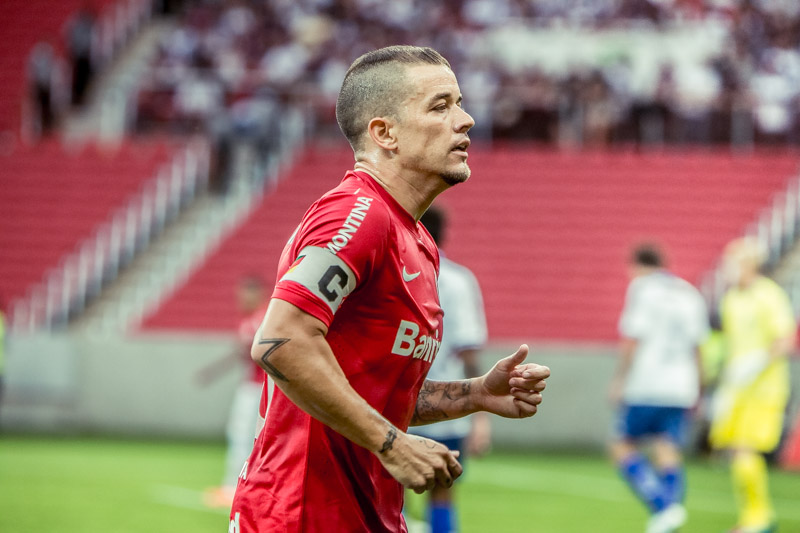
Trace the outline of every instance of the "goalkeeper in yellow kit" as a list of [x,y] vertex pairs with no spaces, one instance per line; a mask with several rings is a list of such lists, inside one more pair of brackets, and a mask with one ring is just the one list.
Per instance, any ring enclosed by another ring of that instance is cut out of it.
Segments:
[[721,304],[722,325],[727,345],[728,355],[714,403],[710,440],[713,447],[731,452],[733,484],[739,509],[739,521],[732,533],[764,533],[775,531],[775,515],[769,497],[767,467],[763,454],[772,451],[779,443],[785,409],[789,394],[789,377],[788,356],[795,347],[796,325],[789,300],[785,292],[773,281],[759,274],[764,257],[757,243],[749,237],[732,241],[725,250],[724,267],[731,285]]

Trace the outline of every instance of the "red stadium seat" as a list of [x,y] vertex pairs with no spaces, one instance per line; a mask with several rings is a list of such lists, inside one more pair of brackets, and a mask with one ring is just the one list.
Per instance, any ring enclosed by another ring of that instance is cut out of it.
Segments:
[[[725,152],[595,153],[563,152],[519,146],[486,151],[471,150],[470,161],[474,175],[468,183],[445,193],[440,200],[448,212],[450,221],[445,249],[450,257],[472,268],[484,290],[490,334],[494,339],[557,340],[608,340],[616,338],[616,323],[626,288],[626,260],[629,247],[639,240],[656,239],[664,243],[676,273],[696,282],[713,264],[727,241],[743,233],[749,223],[797,171],[797,156],[762,153],[738,157]],[[276,190],[171,299],[144,322],[147,329],[179,329],[230,330],[236,323],[234,288],[239,277],[256,272],[272,283],[280,252],[305,210],[322,192],[335,186],[352,162],[351,152],[309,150]]]
[[11,154],[0,156],[0,212],[2,216],[0,227],[0,247],[3,259],[0,263],[0,295],[5,305],[24,295],[31,285],[41,280],[48,269],[57,266],[62,256],[72,251],[118,208],[139,191],[143,182],[153,176],[156,170],[169,156],[169,148],[162,142],[128,143],[111,152],[90,147],[75,152],[63,148],[58,142],[49,141],[34,147],[21,148]]

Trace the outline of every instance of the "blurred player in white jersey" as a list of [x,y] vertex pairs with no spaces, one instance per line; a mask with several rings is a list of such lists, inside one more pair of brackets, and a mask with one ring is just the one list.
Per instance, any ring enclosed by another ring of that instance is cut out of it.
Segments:
[[[444,331],[441,346],[428,374],[428,379],[438,381],[449,381],[479,376],[478,355],[487,338],[487,331],[482,297],[477,280],[470,270],[448,259],[441,250],[443,244],[446,221],[443,211],[431,206],[420,220],[440,248],[440,270],[438,281],[440,304],[444,312]],[[490,445],[490,424],[487,412],[479,412],[470,417],[445,421],[425,426],[411,428],[410,432],[441,442],[452,450],[459,450],[462,456],[485,453]],[[436,486],[430,493],[427,517],[431,528],[431,533],[450,533],[458,530],[455,509],[453,503],[453,487]]]
[[[621,474],[635,493],[647,506],[651,516],[646,529],[647,533],[666,533],[674,531],[686,521],[686,511],[682,504],[685,484],[681,447],[685,439],[690,409],[698,402],[700,387],[700,370],[698,348],[709,332],[706,306],[699,292],[690,284],[665,270],[663,255],[656,246],[642,245],[634,248],[631,267],[631,278],[619,326],[622,341],[620,362],[610,391],[611,399],[620,406],[615,438],[611,444],[611,454]],[[653,452],[652,462],[639,448],[645,442],[651,443]]]

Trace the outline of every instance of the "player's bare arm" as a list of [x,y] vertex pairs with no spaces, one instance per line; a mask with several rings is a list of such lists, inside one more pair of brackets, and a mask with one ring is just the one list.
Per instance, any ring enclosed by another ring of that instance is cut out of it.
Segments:
[[522,345],[515,353],[497,362],[488,373],[480,377],[467,380],[448,382],[425,381],[420,392],[411,425],[422,425],[443,420],[462,417],[481,410],[509,418],[523,418],[533,416],[542,400],[542,392],[546,386],[546,379],[551,375],[548,367],[530,363],[522,364],[528,353],[528,345]]
[[771,359],[776,359],[787,356],[793,352],[796,346],[796,336],[794,334],[776,339],[773,343],[769,352]]
[[618,365],[614,377],[611,382],[609,389],[609,398],[612,404],[619,404],[622,399],[622,393],[626,377],[630,369],[637,346],[637,339],[623,338],[620,344],[620,355]]
[[238,350],[229,353],[220,358],[213,361],[199,370],[195,375],[195,379],[198,384],[205,387],[224,376],[242,360],[242,357]]
[[409,435],[394,426],[374,409],[351,387],[325,338],[327,327],[316,318],[284,300],[272,299],[259,332],[253,342],[251,353],[253,360],[270,375],[283,393],[304,411],[355,443],[375,453],[389,472],[403,485],[419,492],[430,489],[437,485],[449,486],[461,474],[461,467],[457,460],[458,454],[431,440]]
[[289,338],[259,338],[254,341],[263,353],[260,357],[260,361],[255,361],[272,377],[277,381],[288,381],[288,378],[281,373],[269,360],[270,356],[279,348],[290,340]]
[[[701,398],[704,390],[705,376],[705,371],[703,363],[703,357],[700,344],[694,347],[694,360],[697,371],[698,381],[697,379],[699,394]],[[695,407],[699,406],[700,399],[695,405]]]

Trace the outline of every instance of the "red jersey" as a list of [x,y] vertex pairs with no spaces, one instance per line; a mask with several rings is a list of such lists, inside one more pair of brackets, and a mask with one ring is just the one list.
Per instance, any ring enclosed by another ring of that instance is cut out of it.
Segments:
[[[357,393],[399,429],[407,430],[421,386],[442,339],[442,314],[437,295],[438,251],[430,235],[368,174],[349,171],[339,186],[326,194],[310,208],[284,250],[278,269],[278,281],[272,297],[284,300],[323,321],[329,327],[327,340],[348,380]],[[355,444],[302,411],[276,387],[267,408],[265,424],[239,480],[231,514],[231,533],[279,532],[407,532],[402,515],[403,487],[387,472],[373,453]]]
[[266,307],[262,307],[245,317],[240,321],[237,333],[242,352],[242,356],[245,360],[245,364],[247,368],[247,377],[248,381],[259,384],[264,383],[265,372],[256,364],[252,360],[250,355],[252,343],[255,335],[259,328],[266,312]]

